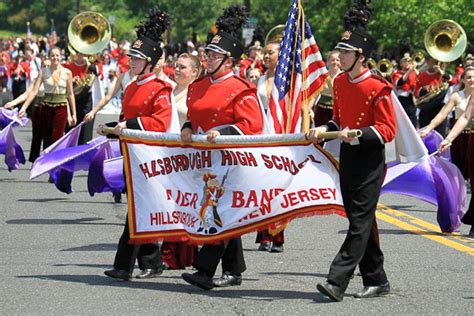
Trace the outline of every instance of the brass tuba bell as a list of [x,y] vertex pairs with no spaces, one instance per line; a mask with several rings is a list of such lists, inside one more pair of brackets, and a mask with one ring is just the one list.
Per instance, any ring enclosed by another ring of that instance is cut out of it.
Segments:
[[417,69],[418,68],[422,67],[425,63],[425,55],[423,51],[419,50],[415,52],[413,56],[413,60],[416,64]]
[[385,58],[377,62],[377,69],[383,77],[386,77],[392,74],[393,70],[393,65],[391,61],[389,59]]
[[372,58],[368,58],[366,62],[367,66],[370,70],[378,68],[377,67],[377,62]]
[[97,53],[104,49],[109,43],[111,36],[111,30],[110,25],[104,16],[96,12],[86,11],[78,14],[70,21],[68,28],[68,35],[69,43],[75,51],[87,55],[92,55]]
[[435,59],[442,62],[450,62],[459,58],[465,50],[467,45],[467,37],[465,32],[461,26],[457,23],[455,21],[444,19],[435,22],[429,26],[424,36],[424,41],[425,47],[429,55]]
[[280,44],[281,41],[283,37],[283,33],[285,26],[286,25],[278,25],[274,27],[266,34],[264,45],[266,45],[265,46],[270,43],[275,43]]

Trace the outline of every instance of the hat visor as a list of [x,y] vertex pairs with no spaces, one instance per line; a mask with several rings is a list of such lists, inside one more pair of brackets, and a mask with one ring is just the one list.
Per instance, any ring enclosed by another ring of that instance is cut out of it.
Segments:
[[227,55],[227,51],[218,46],[213,44],[210,44],[206,46],[205,50],[207,51],[209,50],[220,54]]
[[343,42],[339,42],[335,47],[334,49],[339,50],[355,51],[359,51],[359,48],[353,46]]
[[137,50],[133,49],[130,49],[128,53],[127,52],[127,56],[131,57],[135,57],[141,59],[147,59],[147,56],[146,56],[141,52]]

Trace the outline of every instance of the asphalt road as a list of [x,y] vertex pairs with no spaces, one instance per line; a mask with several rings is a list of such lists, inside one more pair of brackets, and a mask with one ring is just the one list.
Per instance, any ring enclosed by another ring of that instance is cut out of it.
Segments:
[[[436,221],[436,207],[410,198],[391,195],[383,196],[380,201],[385,206],[378,214],[382,248],[386,257],[385,268],[392,286],[392,294],[383,298],[359,300],[350,296],[362,288],[361,279],[358,275],[351,282],[342,303],[332,303],[316,291],[316,283],[324,281],[330,264],[345,237],[348,221],[336,215],[305,218],[292,221],[285,233],[285,252],[280,254],[256,252],[255,233],[243,237],[247,267],[242,286],[204,291],[186,284],[180,276],[183,271],[165,271],[161,277],[152,280],[124,282],[105,277],[102,272],[112,266],[117,243],[122,231],[126,212],[126,204],[114,204],[111,194],[100,194],[90,198],[87,192],[85,171],[78,173],[73,182],[74,191],[70,196],[57,191],[44,175],[29,182],[30,163],[10,173],[2,162],[0,168],[0,242],[1,246],[0,315],[111,315],[122,314],[145,315],[151,314],[172,315],[294,315],[337,315],[381,315],[435,315],[440,314],[471,315],[474,304],[474,239],[464,237],[470,228],[462,225],[460,234],[445,235],[438,232]],[[15,129],[15,134],[27,154],[31,137],[31,126]],[[98,121],[108,121],[110,117],[99,116]]]

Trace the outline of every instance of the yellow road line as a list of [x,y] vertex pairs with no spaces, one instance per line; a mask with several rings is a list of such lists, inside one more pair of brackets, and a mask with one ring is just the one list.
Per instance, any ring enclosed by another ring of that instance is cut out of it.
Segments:
[[450,233],[446,233],[441,231],[438,225],[433,224],[429,222],[424,221],[418,218],[398,210],[391,209],[386,206],[379,204],[378,206],[378,210],[388,214],[402,219],[418,226],[426,228],[430,230],[446,236],[468,244],[472,244],[474,247],[474,239],[467,237],[456,232]]
[[[457,250],[468,254],[474,256],[474,248],[473,248],[447,238],[452,237],[459,239],[460,235],[442,234],[437,226],[419,219],[415,217],[396,210],[390,209],[384,206],[380,205],[377,214],[377,218],[401,228],[437,242]],[[399,217],[409,221],[411,223],[408,223],[394,217],[393,216]]]

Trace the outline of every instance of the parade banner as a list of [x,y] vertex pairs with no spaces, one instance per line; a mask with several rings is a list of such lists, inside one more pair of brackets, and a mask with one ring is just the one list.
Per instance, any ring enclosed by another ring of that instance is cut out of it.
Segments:
[[144,243],[162,240],[172,241],[188,240],[194,243],[217,242],[250,232],[282,225],[298,217],[344,213],[340,189],[337,162],[320,147],[304,140],[304,135],[220,136],[216,144],[205,143],[205,136],[196,136],[191,144],[182,144],[178,134],[165,134],[126,130],[121,137],[128,196],[129,218],[131,243]]

